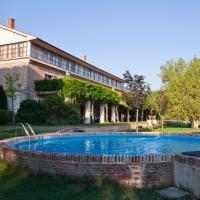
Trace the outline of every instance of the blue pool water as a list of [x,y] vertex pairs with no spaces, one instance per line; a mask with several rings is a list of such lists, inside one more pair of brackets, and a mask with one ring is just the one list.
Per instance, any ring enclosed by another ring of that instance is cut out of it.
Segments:
[[31,150],[45,152],[59,152],[73,154],[93,154],[116,155],[135,155],[158,154],[167,154],[188,151],[193,151],[200,150],[200,137],[185,136],[169,135],[160,135],[126,134],[108,134],[86,135],[82,135],[66,136],[62,136],[45,139],[35,139],[30,142],[26,141],[14,144],[14,147],[27,150]]

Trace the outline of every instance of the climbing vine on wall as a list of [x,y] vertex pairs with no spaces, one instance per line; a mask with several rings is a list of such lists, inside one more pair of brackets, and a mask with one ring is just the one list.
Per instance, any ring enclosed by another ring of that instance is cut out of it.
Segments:
[[64,77],[66,78],[58,79],[46,80],[41,80],[35,81],[35,87],[36,91],[57,91],[65,97],[73,98],[78,100],[81,101],[85,101],[89,100],[93,102],[108,103],[115,105],[119,104],[120,100],[120,97],[117,92],[103,86],[85,81],[77,79],[70,77]]
[[68,77],[62,79],[64,84],[62,92],[65,97],[74,98],[78,99],[79,100],[89,100],[95,102],[109,103],[113,105],[115,105],[119,104],[120,100],[120,98],[117,92],[97,84],[91,83],[86,81],[80,80],[74,78]]

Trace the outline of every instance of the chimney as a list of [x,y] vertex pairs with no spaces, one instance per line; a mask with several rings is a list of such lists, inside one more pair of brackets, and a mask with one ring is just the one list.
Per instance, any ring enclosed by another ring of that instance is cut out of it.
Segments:
[[82,60],[85,62],[87,62],[87,57],[84,53]]
[[8,18],[7,23],[7,27],[10,28],[14,29],[15,27],[15,19],[13,18]]

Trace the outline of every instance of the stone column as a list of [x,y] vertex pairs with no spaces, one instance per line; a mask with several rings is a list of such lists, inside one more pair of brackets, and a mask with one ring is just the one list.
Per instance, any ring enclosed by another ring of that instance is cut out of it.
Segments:
[[100,106],[100,123],[104,123],[105,121],[105,104],[101,103]]
[[117,122],[119,122],[119,116],[118,107],[116,105],[115,109],[116,107],[116,110]]
[[127,122],[129,122],[130,117],[129,113],[129,109],[127,107]]
[[111,113],[111,122],[114,122],[115,124],[116,120],[116,107],[114,106],[112,106]]
[[86,101],[85,104],[85,124],[87,124],[91,123],[91,102],[90,101]]
[[106,114],[105,119],[106,122],[108,122],[108,104],[105,104],[105,109],[106,113],[104,114]]

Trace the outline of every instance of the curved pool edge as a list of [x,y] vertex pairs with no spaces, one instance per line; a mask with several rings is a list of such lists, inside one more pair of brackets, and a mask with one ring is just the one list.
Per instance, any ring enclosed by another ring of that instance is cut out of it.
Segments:
[[[140,156],[114,155],[104,155],[82,154],[66,154],[60,153],[40,152],[23,150],[12,147],[12,144],[20,141],[27,140],[27,136],[21,136],[23,137],[12,138],[0,141],[0,158],[5,161],[16,165],[20,165],[28,168],[31,172],[36,173],[44,172],[53,174],[57,174],[78,176],[82,176],[103,177],[108,176],[117,180],[121,183],[124,184],[132,185],[139,188],[148,187],[165,184],[169,185],[173,183],[173,173],[174,161],[182,156],[181,154],[160,155],[156,154]],[[45,134],[30,137],[30,139],[43,138],[49,138],[51,137],[90,134],[106,134],[101,132],[95,133],[82,133],[67,133]],[[143,132],[143,134],[153,134],[150,132]],[[122,134],[127,134],[127,132],[119,132]],[[200,135],[192,135],[196,137]],[[187,133],[182,135],[188,135]]]

